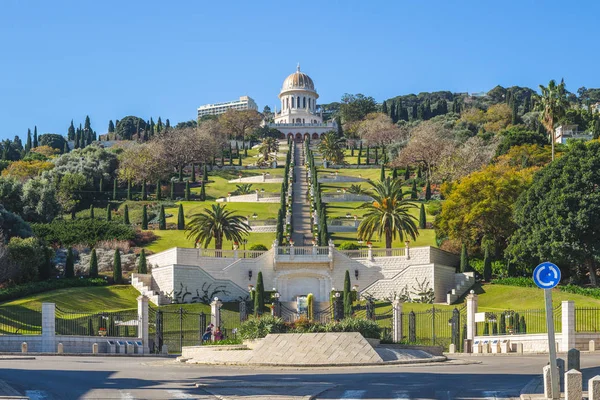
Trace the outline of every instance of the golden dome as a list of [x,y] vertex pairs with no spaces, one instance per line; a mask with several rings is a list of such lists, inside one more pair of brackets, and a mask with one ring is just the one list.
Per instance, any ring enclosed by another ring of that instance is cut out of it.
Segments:
[[295,73],[289,75],[284,81],[282,86],[282,90],[295,89],[308,89],[314,91],[314,84],[312,79],[307,75],[301,72],[300,71],[300,66],[298,63],[297,70]]

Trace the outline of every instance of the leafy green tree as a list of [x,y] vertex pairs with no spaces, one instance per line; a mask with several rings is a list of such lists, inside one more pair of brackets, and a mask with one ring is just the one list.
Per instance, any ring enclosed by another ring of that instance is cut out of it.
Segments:
[[210,209],[206,208],[200,213],[194,214],[189,221],[187,237],[192,239],[197,243],[201,242],[206,249],[211,241],[215,239],[215,249],[221,250],[223,243],[223,235],[228,241],[241,242],[243,236],[248,235],[250,228],[246,222],[244,216],[233,214],[233,211],[228,211],[226,205],[214,204]]
[[424,204],[425,203],[421,203],[420,210],[419,225],[419,229],[426,229],[426,214]]
[[59,183],[58,196],[59,201],[64,211],[72,213],[71,214],[72,219],[75,219],[75,213],[84,196],[85,191],[87,187],[87,181],[85,176],[79,173],[65,173]]
[[354,95],[345,93],[342,97],[342,100],[340,106],[340,115],[343,123],[354,122],[363,120],[369,113],[377,112],[377,104],[373,97],[363,95],[359,93]]
[[116,135],[120,138],[124,140],[131,140],[134,135],[140,130],[145,130],[147,125],[145,121],[139,117],[131,116],[126,116],[126,117],[118,121],[116,125]]
[[460,272],[467,272],[470,270],[468,254],[467,247],[465,243],[463,243],[461,248],[460,265]]
[[147,262],[146,258],[145,249],[142,249],[140,253],[139,259],[138,261],[137,272],[141,274],[147,274]]
[[528,144],[536,144],[542,146],[548,144],[548,138],[542,133],[529,130],[524,125],[519,125],[515,126],[512,126],[500,132],[501,140],[496,152],[496,157],[507,153],[511,147]]
[[14,213],[21,214],[24,206],[22,198],[23,194],[23,185],[16,179],[12,177],[0,177],[0,196],[1,202],[7,210]]
[[552,160],[554,160],[555,148],[555,126],[558,121],[565,113],[569,106],[567,98],[567,94],[564,81],[557,85],[555,80],[551,80],[547,87],[540,85],[541,94],[538,105],[538,111],[542,111],[540,116],[542,124],[551,138],[552,152]]
[[352,309],[352,304],[350,275],[347,269],[345,273],[344,286],[343,294],[344,318],[350,318],[353,312]]
[[418,230],[415,222],[416,218],[410,214],[410,209],[417,207],[413,204],[403,199],[402,187],[400,181],[392,181],[388,176],[384,182],[368,182],[373,188],[371,195],[374,201],[363,204],[361,207],[367,210],[358,228],[358,237],[364,240],[370,240],[376,233],[380,238],[385,237],[386,248],[391,248],[393,240],[397,237],[403,242],[406,238],[410,237],[414,240],[418,235]]
[[67,251],[64,274],[65,278],[73,278],[74,276],[74,257],[73,253],[72,248],[69,247]]
[[264,292],[264,288],[262,272],[260,271],[258,272],[254,298],[254,310],[255,316],[259,316],[263,314],[265,301],[264,296],[265,296]]
[[179,204],[178,215],[177,229],[180,230],[185,230],[185,218],[182,204]]
[[128,206],[126,203],[124,207],[123,218],[123,223],[127,225],[131,224],[130,223],[129,215]]
[[115,284],[121,284],[123,280],[122,273],[122,271],[121,258],[119,249],[115,249],[113,263],[113,279]]
[[98,277],[98,263],[96,249],[92,249],[90,260],[89,272],[89,276],[90,278],[94,278]]
[[147,230],[148,228],[148,218],[147,209],[147,205],[143,205],[142,216],[142,221],[141,225],[143,230]]
[[[39,136],[39,146],[48,146],[52,148],[56,149],[61,152],[64,148],[65,140],[62,135],[56,134],[47,133]],[[38,147],[37,145],[33,147]]]
[[161,205],[161,207],[159,213],[159,230],[166,230],[166,220],[165,216],[164,205]]
[[492,266],[491,257],[489,253],[489,246],[486,246],[485,251],[484,260],[484,264],[483,273],[484,281],[489,282],[491,281],[492,275]]

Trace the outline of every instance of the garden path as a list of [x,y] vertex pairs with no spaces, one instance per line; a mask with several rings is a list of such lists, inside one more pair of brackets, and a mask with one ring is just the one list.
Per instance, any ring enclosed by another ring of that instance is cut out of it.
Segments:
[[305,167],[305,156],[303,143],[294,143],[295,148],[294,167],[293,199],[292,206],[292,217],[293,229],[292,238],[296,246],[311,246],[313,238],[311,228],[310,206],[307,198],[308,188],[308,182],[307,173]]

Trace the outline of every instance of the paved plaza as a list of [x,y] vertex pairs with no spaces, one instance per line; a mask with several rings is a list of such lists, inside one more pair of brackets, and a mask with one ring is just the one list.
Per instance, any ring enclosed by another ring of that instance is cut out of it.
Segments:
[[[175,362],[173,358],[142,358],[71,356],[46,356],[24,359],[1,359],[0,379],[21,394],[26,394],[33,400],[86,399],[199,399],[207,400],[226,399],[306,399],[313,394],[316,399],[517,399],[521,390],[538,376],[547,361],[547,355],[522,357],[514,356],[460,357],[445,363],[417,365],[374,367],[322,368],[252,368],[185,365]],[[600,354],[582,354],[584,381],[600,372]]]

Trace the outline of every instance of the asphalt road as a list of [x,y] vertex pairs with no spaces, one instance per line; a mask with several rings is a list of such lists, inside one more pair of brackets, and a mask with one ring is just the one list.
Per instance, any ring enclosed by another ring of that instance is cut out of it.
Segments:
[[[194,399],[213,400],[219,398],[195,386],[196,383],[205,383],[209,392],[222,395],[221,399],[288,399],[292,394],[316,392],[321,382],[329,388],[315,398],[321,399],[506,399],[518,397],[520,390],[540,373],[547,360],[546,356],[511,357],[475,357],[434,364],[379,367],[303,369],[279,368],[251,368],[215,366],[198,366],[175,363],[173,359],[150,358],[42,356],[31,360],[9,360],[0,358],[0,378],[18,391],[34,400],[79,399]],[[600,373],[600,355],[582,354],[584,380]],[[254,388],[243,391],[248,385]]]

